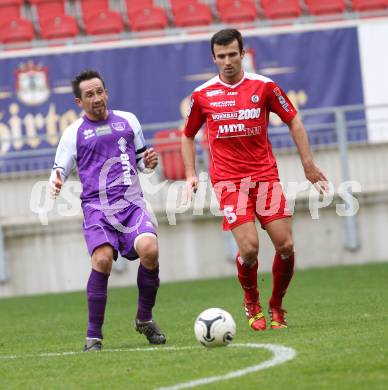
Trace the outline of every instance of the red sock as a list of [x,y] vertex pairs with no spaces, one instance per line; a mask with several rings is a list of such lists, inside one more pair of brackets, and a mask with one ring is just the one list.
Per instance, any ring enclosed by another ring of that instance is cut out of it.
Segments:
[[294,267],[294,253],[284,260],[279,253],[276,253],[273,264],[272,272],[273,274],[273,286],[272,295],[269,303],[270,307],[281,307],[283,298],[286,292],[293,275]]
[[259,299],[259,294],[257,286],[257,281],[258,263],[257,259],[253,265],[250,265],[244,262],[237,253],[236,262],[238,273],[238,278],[242,287],[244,291],[244,302],[257,303]]

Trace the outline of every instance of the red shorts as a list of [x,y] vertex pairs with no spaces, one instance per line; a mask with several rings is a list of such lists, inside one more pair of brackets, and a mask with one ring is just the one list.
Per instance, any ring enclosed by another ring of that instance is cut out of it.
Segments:
[[255,215],[264,229],[265,225],[274,220],[292,216],[287,207],[286,201],[281,184],[277,181],[265,182],[251,182],[242,180],[240,184],[228,183],[228,184],[220,182],[214,185],[214,189],[220,204],[220,209],[224,212],[223,230],[230,230],[244,223],[248,222],[255,221]]

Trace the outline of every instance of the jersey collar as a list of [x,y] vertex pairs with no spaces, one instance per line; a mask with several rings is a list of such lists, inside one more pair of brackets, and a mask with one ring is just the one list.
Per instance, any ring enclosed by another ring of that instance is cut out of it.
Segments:
[[83,116],[83,119],[91,123],[95,123],[93,124],[100,123],[105,123],[109,122],[109,121],[111,117],[112,113],[110,109],[108,109],[108,115],[106,119],[97,121],[94,121],[87,117],[85,113]]
[[228,84],[222,81],[219,74],[217,77],[218,77],[218,82],[224,86],[232,89],[238,87],[245,79],[245,72],[243,72],[243,76],[239,82],[235,84]]

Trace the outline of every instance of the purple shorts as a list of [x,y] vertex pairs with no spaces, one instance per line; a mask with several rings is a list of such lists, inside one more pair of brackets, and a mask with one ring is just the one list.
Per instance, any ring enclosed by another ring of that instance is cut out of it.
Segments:
[[156,230],[146,209],[136,206],[131,206],[112,215],[108,215],[102,211],[87,205],[83,210],[84,216],[83,231],[88,250],[91,256],[96,248],[104,244],[110,244],[114,250],[114,259],[116,259],[119,251],[123,257],[133,261],[139,257],[135,250],[134,245],[136,238],[143,234],[148,235],[156,235]]

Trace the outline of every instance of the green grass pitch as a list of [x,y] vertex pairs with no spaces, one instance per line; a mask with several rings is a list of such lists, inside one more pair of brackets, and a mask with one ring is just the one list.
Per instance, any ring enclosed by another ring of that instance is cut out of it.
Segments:
[[[288,313],[289,329],[256,333],[249,329],[242,310],[242,294],[236,278],[231,278],[162,284],[154,316],[169,338],[167,344],[148,352],[145,338],[133,330],[137,292],[135,287],[110,289],[104,329],[104,351],[100,353],[77,353],[82,349],[86,323],[86,300],[84,292],[8,299],[0,299],[0,389],[152,389],[167,387],[202,378],[218,376],[266,361],[272,356],[268,350],[240,348],[237,344],[249,343],[276,344],[293,348],[297,354],[294,359],[277,366],[237,378],[198,387],[214,389],[388,389],[388,263],[300,271],[296,273],[285,303]],[[207,349],[198,345],[193,334],[193,322],[198,313],[207,307],[222,307],[232,314],[237,324],[236,347]],[[259,279],[262,300],[266,311],[271,285],[271,274],[262,274]],[[52,356],[40,355],[45,353],[59,353]],[[76,354],[60,355],[73,350]]]

